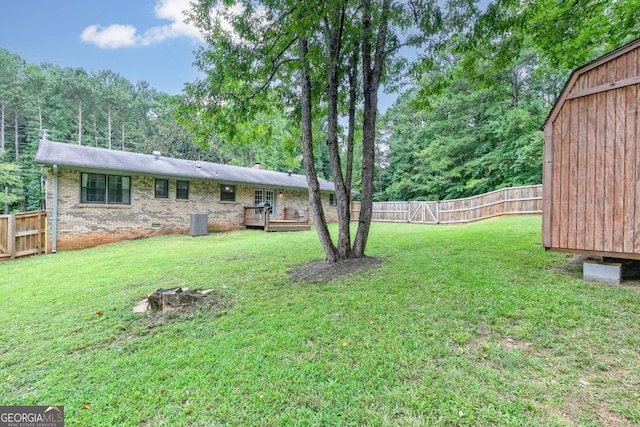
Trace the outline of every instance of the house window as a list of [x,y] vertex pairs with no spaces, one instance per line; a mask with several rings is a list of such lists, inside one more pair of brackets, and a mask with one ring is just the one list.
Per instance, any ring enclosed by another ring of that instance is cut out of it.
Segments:
[[180,181],[178,180],[176,184],[176,199],[185,199],[185,200],[189,198],[189,181]]
[[155,197],[158,198],[168,198],[169,196],[169,184],[168,179],[156,179],[155,182]]
[[98,174],[90,173],[81,173],[81,203],[102,204],[130,204],[130,177],[117,175]]
[[235,189],[235,185],[231,185],[223,184],[220,187],[220,201],[227,201],[234,202],[236,199]]
[[275,209],[275,191],[273,190],[265,190],[265,202],[270,204],[268,205],[270,205],[272,209]]
[[130,204],[130,177],[121,176],[113,175],[108,175],[108,189],[107,193],[108,201],[107,203],[114,204]]
[[95,174],[81,173],[81,203],[106,203],[106,175],[100,174]]
[[329,202],[330,206],[337,206],[337,202],[336,195],[334,194],[330,194],[329,197]]
[[273,209],[275,206],[275,190],[267,189],[254,189],[254,205],[259,205],[263,203],[268,203]]
[[254,192],[254,205],[256,206],[264,202],[264,191],[261,189],[255,189]]

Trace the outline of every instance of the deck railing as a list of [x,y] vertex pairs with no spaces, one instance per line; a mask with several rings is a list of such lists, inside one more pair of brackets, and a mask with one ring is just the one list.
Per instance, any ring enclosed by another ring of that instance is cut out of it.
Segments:
[[0,215],[0,261],[7,260],[32,255],[40,254],[45,251],[46,243],[45,235],[46,223],[46,211],[35,211],[9,215]]
[[309,224],[309,210],[295,210],[291,208],[284,208],[284,219],[274,219],[270,218],[270,209],[262,206],[250,206],[248,207],[244,207],[244,225],[250,227],[258,227],[262,228],[266,231],[277,228],[287,228],[287,225],[298,224]]
[[[542,212],[542,185],[534,185],[530,186],[510,187],[467,198],[438,201],[373,202],[372,222],[396,222],[430,224],[448,224],[465,223],[502,215],[523,214],[537,214]],[[360,206],[358,202],[352,202],[352,220],[359,220]]]
[[244,226],[268,227],[269,217],[268,212],[265,212],[265,206],[252,206],[250,207],[244,207]]

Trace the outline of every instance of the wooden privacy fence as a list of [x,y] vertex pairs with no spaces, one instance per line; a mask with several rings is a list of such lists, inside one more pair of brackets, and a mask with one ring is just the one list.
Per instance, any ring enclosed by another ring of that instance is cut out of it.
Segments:
[[[448,224],[465,223],[502,215],[517,214],[533,214],[542,212],[542,185],[534,185],[530,186],[510,187],[467,198],[439,201],[385,202],[373,202],[372,222],[397,222],[431,224]],[[359,220],[360,202],[352,202],[352,220]]]
[[46,211],[35,211],[11,215],[0,215],[0,261],[31,255],[39,254],[45,252],[45,245]]

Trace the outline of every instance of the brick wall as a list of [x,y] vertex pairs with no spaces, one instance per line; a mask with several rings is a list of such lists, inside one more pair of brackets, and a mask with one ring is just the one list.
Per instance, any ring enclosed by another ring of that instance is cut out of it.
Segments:
[[[244,207],[254,205],[254,186],[236,185],[236,200],[232,202],[220,202],[220,186],[225,183],[189,180],[189,200],[176,199],[176,179],[169,178],[169,198],[155,198],[155,178],[146,176],[131,176],[131,205],[80,204],[80,171],[60,168],[58,174],[58,199],[57,250],[63,250],[89,247],[119,241],[165,234],[189,234],[191,213],[208,213],[210,231],[225,231],[244,228],[243,221]],[[284,219],[284,207],[300,210],[308,210],[308,194],[306,190],[276,189],[276,213],[278,219]],[[48,230],[51,231],[53,216],[53,171],[49,168],[47,175],[47,212]],[[335,207],[329,206],[329,194],[324,194],[323,201],[327,221],[332,222],[338,221]],[[48,246],[51,250],[51,237],[49,231]]]

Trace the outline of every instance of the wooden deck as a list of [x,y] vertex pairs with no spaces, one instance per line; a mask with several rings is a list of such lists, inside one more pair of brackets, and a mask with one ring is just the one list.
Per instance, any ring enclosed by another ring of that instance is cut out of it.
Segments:
[[303,222],[294,220],[270,220],[265,230],[270,232],[289,231],[303,231],[310,230],[310,226],[307,222]]
[[295,219],[290,219],[278,220],[270,219],[268,213],[265,213],[265,207],[251,207],[244,207],[244,224],[246,228],[257,228],[269,232],[300,231],[310,230],[310,226],[308,222],[308,214]]

